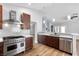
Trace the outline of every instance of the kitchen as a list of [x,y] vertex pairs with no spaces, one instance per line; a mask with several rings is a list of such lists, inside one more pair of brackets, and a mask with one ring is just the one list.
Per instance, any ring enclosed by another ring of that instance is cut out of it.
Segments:
[[[52,50],[54,49],[63,54],[64,53],[65,55],[65,53],[71,56],[72,55],[76,55],[77,53],[77,49],[78,47],[76,45],[76,39],[77,39],[79,35],[78,33],[79,33],[77,25],[78,25],[78,6],[79,4],[56,4],[58,3],[54,4],[52,3],[48,4],[50,3],[44,4],[45,3],[32,4],[34,5],[30,4],[26,3],[27,4],[20,3],[22,4],[12,3],[14,4],[2,3],[4,4],[0,4],[0,19],[1,17],[0,22],[0,55],[10,56],[11,55],[19,55],[19,53],[23,53],[21,55],[27,56],[26,54],[30,55],[31,51],[32,53],[34,52],[36,49],[36,56],[40,56],[42,52],[40,54],[38,53],[41,48],[37,49],[39,45],[40,46],[45,45],[44,47],[49,48]],[[61,8],[65,8],[63,10],[63,12]],[[37,45],[37,48],[33,47]],[[62,16],[62,18],[58,17],[61,16]],[[53,55],[55,54],[52,51]],[[54,8],[51,8],[52,6]],[[59,9],[59,10],[57,9],[58,7]],[[67,10],[67,12],[64,11]],[[49,10],[50,7],[51,9]],[[49,11],[51,12],[46,12]],[[45,50],[48,51],[50,50]],[[32,51],[33,50],[34,50],[33,52]],[[33,55],[34,55],[34,54],[31,54]],[[26,53],[27,52],[29,53]]]

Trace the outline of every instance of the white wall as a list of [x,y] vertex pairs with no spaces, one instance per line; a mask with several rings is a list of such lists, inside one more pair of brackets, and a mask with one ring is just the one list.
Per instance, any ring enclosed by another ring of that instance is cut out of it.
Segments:
[[78,23],[79,19],[77,22],[71,22],[65,23],[66,28],[66,32],[69,33],[79,33],[79,21]]

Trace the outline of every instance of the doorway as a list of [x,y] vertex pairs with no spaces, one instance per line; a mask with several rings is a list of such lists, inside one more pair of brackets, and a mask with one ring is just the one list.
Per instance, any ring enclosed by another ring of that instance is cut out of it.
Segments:
[[37,23],[35,22],[31,22],[31,26],[30,33],[33,37],[33,43],[36,43],[37,39]]

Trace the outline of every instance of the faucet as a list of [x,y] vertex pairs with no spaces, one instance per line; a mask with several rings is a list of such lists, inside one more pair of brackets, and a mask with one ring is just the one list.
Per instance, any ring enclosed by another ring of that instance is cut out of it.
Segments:
[[58,33],[55,32],[54,34],[56,35]]

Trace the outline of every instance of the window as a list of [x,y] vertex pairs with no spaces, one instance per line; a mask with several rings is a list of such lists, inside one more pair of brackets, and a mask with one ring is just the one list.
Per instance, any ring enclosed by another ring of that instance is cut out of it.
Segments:
[[52,24],[51,26],[51,32],[55,31],[54,30],[54,28]]
[[65,33],[65,26],[61,26],[61,33]]
[[55,32],[58,33],[59,33],[59,26],[55,26]]

